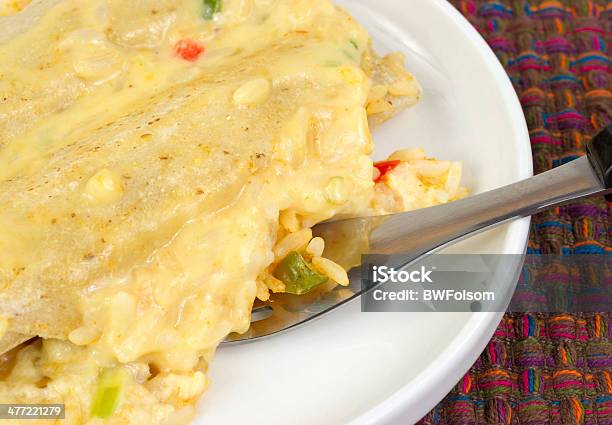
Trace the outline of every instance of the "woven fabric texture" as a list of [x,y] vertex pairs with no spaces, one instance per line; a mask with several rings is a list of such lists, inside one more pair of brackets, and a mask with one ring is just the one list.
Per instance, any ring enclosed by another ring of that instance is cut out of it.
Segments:
[[[610,46],[612,42],[612,3],[605,0],[450,0],[453,5],[473,24],[486,40],[508,72],[522,104],[530,132],[535,173],[543,172],[584,154],[586,142],[599,130],[612,123],[612,99],[610,73]],[[485,350],[470,370],[443,401],[419,423],[425,425],[466,424],[520,424],[524,425],[569,424],[612,425],[612,314],[534,314],[506,314]],[[612,254],[610,224],[610,204],[603,199],[589,199],[540,214],[533,219],[528,250],[534,254]],[[609,271],[584,278],[612,280]],[[556,269],[556,279],[563,282],[563,274],[572,271]]]

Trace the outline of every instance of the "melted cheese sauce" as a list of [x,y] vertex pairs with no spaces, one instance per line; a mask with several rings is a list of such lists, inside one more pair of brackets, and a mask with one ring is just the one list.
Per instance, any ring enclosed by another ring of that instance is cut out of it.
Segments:
[[[224,0],[223,9],[212,21],[203,21],[201,0],[166,1],[68,0],[47,2],[39,16],[28,9],[7,18],[5,24],[16,27],[0,44],[0,181],[7,193],[0,200],[0,252],[0,279],[8,288],[0,292],[0,309],[6,330],[45,337],[17,352],[13,368],[0,383],[0,402],[66,402],[66,424],[91,422],[90,409],[98,375],[103,368],[121,368],[130,373],[111,423],[186,424],[193,414],[192,404],[208,385],[204,373],[217,345],[228,333],[247,331],[258,275],[274,261],[273,249],[279,235],[279,213],[291,211],[303,229],[338,214],[352,214],[372,208],[374,189],[367,105],[371,113],[389,113],[387,91],[371,99],[373,67],[368,35],[351,17],[325,0]],[[419,97],[418,83],[400,66],[390,95]],[[62,307],[48,311],[23,294],[26,287]],[[181,49],[191,43],[200,46],[182,58]],[[52,275],[49,286],[31,284]]]

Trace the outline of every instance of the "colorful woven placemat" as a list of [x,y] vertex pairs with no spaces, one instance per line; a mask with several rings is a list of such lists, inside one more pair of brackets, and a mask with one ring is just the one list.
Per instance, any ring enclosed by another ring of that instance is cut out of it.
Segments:
[[[586,142],[599,130],[612,123],[612,99],[610,73],[610,46],[612,42],[612,3],[605,0],[451,0],[452,4],[479,30],[506,69],[520,98],[530,131],[535,172],[540,173],[584,154]],[[612,314],[528,314],[506,314],[489,344],[478,360],[447,397],[420,422],[424,425],[461,424],[519,424],[523,425],[566,424],[612,425]],[[590,199],[534,216],[528,250],[534,254],[562,253],[571,255],[601,253],[612,254],[609,217],[611,204],[602,199]]]

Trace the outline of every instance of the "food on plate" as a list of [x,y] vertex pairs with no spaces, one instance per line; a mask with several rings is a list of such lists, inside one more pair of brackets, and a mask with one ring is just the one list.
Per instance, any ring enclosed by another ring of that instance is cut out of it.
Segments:
[[386,162],[373,164],[370,129],[420,100],[421,88],[398,53],[379,58],[371,49],[368,33],[343,10],[324,0],[44,0],[4,2],[0,19],[0,215],[0,403],[66,403],[66,424],[99,423],[185,424],[194,416],[194,403],[208,385],[206,369],[218,344],[228,333],[247,331],[254,299],[267,300],[271,292],[306,293],[325,283],[347,285],[346,270],[325,257],[325,239],[311,235],[313,225],[336,216],[389,213],[439,204],[462,197],[460,164],[430,159],[419,148],[397,152]]

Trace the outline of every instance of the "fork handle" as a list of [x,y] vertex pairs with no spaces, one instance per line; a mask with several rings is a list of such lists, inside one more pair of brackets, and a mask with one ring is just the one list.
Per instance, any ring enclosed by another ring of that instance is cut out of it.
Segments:
[[[604,185],[608,189],[612,187],[612,124],[593,138],[587,145],[587,155],[592,165],[598,176]],[[607,194],[607,200],[612,202],[612,194]]]
[[532,215],[554,206],[579,198],[589,196],[611,194],[612,182],[612,126],[609,126],[589,143],[586,157],[582,157],[567,164],[525,180],[497,189],[444,205],[390,216],[372,232],[370,239],[370,253],[390,255],[406,252],[412,260],[426,253],[435,251],[459,240],[513,219]]

